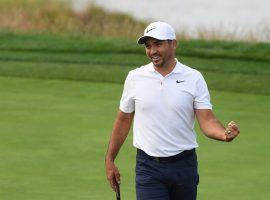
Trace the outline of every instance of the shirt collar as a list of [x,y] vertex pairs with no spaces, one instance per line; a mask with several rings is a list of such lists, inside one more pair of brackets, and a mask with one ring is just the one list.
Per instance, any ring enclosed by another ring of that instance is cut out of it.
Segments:
[[172,73],[182,73],[183,69],[183,67],[181,63],[176,59],[176,65],[173,70]]

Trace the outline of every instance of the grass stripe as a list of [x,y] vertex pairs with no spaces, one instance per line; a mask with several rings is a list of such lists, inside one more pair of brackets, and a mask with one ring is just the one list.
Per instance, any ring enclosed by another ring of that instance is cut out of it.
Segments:
[[[36,51],[51,53],[61,52],[100,53],[122,53],[141,54],[145,51],[134,41],[121,38],[94,38],[65,36],[61,36],[40,34],[20,34],[0,32],[0,50],[38,52]],[[180,40],[177,51],[186,56],[212,58],[219,58],[243,60],[266,61],[270,61],[269,53],[270,49],[270,44],[266,43],[247,43],[239,42],[217,41],[189,40]]]

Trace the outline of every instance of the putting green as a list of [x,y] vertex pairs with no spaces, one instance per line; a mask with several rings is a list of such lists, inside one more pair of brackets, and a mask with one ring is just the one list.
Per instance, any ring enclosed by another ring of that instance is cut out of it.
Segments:
[[[11,200],[77,200],[81,199],[106,200],[115,199],[114,194],[106,182],[104,163],[104,158],[111,129],[118,107],[118,103],[122,89],[122,85],[117,84],[31,79],[0,77],[0,161],[0,199]],[[224,143],[211,140],[204,137],[196,126],[200,146],[198,150],[200,177],[198,199],[226,199],[237,200],[269,199],[270,160],[268,155],[270,124],[270,97],[265,95],[242,94],[212,91],[212,101],[216,115],[226,124],[229,120],[236,120],[241,126],[241,135],[237,140],[231,143]],[[134,178],[135,150],[132,146],[132,134],[130,134],[119,155],[117,161],[122,177],[122,199],[135,199]]]

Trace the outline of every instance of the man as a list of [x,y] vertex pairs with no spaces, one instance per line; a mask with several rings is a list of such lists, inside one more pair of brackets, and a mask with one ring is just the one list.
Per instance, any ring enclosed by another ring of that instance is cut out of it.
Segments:
[[138,43],[145,45],[146,54],[151,61],[151,63],[131,71],[129,73],[126,79],[120,104],[120,108],[113,128],[105,161],[107,178],[111,186],[114,190],[120,181],[120,174],[114,162],[119,150],[128,134],[134,117],[133,133],[134,131],[133,144],[137,148],[136,167],[136,194],[138,200],[196,200],[197,186],[199,181],[197,167],[197,161],[195,148],[198,147],[194,130],[194,122],[196,117],[203,133],[210,138],[222,141],[232,141],[240,132],[235,122],[230,122],[226,128],[220,123],[213,113],[207,86],[200,72],[182,64],[175,58],[175,52],[177,45],[175,33],[173,29],[169,24],[162,22],[154,22],[145,29],[143,36],[138,39]]

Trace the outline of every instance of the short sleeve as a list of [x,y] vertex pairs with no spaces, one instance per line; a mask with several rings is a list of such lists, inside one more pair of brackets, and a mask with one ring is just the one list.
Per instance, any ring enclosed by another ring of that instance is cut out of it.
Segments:
[[196,84],[195,92],[194,107],[196,109],[212,109],[212,104],[210,102],[210,96],[207,85],[201,73],[199,73],[198,78]]
[[135,109],[135,104],[133,96],[133,89],[134,87],[132,75],[133,74],[129,73],[125,81],[124,86],[124,87],[122,95],[120,102],[120,110],[126,113],[130,113],[134,111]]

